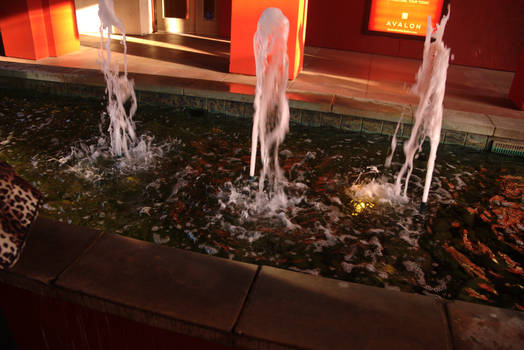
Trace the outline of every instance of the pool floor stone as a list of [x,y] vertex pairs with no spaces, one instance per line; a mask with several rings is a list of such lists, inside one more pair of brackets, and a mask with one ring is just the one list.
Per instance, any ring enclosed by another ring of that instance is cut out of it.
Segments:
[[[10,271],[0,271],[0,295],[9,294],[14,286],[32,295],[39,295],[37,305],[29,309],[25,304],[29,298],[19,293],[21,297],[9,301],[9,309],[29,310],[28,319],[35,317],[48,328],[53,319],[38,319],[44,309],[63,302],[106,315],[106,319],[114,316],[150,327],[229,347],[244,349],[365,349],[388,348],[412,349],[521,349],[524,345],[524,313],[458,301],[450,302],[434,297],[401,292],[347,282],[264,266],[258,266],[162,246],[151,243],[60,223],[41,217],[31,229],[27,244],[17,265]],[[84,343],[101,336],[95,328],[85,328]],[[47,334],[48,339],[60,339],[61,328],[56,327],[56,334]]]

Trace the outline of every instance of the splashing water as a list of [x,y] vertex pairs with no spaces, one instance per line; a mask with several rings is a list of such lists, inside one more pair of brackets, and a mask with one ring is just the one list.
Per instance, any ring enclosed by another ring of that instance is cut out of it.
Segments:
[[[125,28],[123,24],[115,14],[113,0],[99,0],[100,34],[100,42],[99,59],[106,83],[107,103],[106,112],[102,113],[101,120],[99,127],[101,135],[90,139],[88,143],[80,142],[71,147],[71,152],[57,159],[60,166],[68,165],[69,171],[86,180],[93,182],[99,181],[106,176],[116,172],[133,172],[146,169],[155,164],[155,160],[161,157],[165,151],[169,151],[172,145],[168,142],[161,145],[152,145],[153,137],[147,134],[137,137],[133,117],[137,110],[137,100],[134,88],[134,82],[127,77],[127,52]],[[124,48],[124,73],[120,75],[118,62],[112,64],[110,43],[113,26],[117,28],[122,34],[122,44]],[[106,116],[109,116],[109,138],[102,129],[106,121]]]
[[[113,0],[99,0],[100,34],[100,43],[99,58],[106,83],[107,103],[106,112],[102,114],[101,122],[99,126],[101,135],[91,140],[91,144],[80,143],[72,147],[69,154],[58,159],[59,165],[69,164],[70,171],[87,180],[95,182],[100,180],[104,174],[112,173],[107,164],[98,169],[95,163],[101,160],[112,160],[118,171],[133,172],[141,169],[145,169],[154,164],[154,160],[162,156],[170,147],[168,143],[158,146],[152,146],[153,137],[145,134],[137,137],[133,117],[137,110],[137,101],[133,80],[128,79],[127,72],[127,50],[125,29],[123,23],[115,14]],[[122,34],[122,44],[124,48],[123,62],[124,70],[123,74],[119,74],[119,64],[111,62],[111,36],[114,25]],[[102,128],[106,121],[105,116],[109,116],[109,141]]]
[[[125,29],[123,24],[115,14],[113,0],[99,0],[99,16],[101,21],[100,34],[101,45],[99,54],[102,64],[102,71],[106,80],[108,101],[106,112],[110,120],[108,129],[110,136],[111,155],[119,157],[124,156],[126,161],[120,162],[122,166],[130,169],[147,167],[157,156],[162,154],[161,147],[152,148],[151,144],[153,137],[145,135],[137,137],[133,117],[137,109],[137,102],[133,80],[129,80],[127,74],[127,50]],[[122,42],[124,49],[124,73],[120,76],[117,62],[112,67],[110,44],[113,25],[122,33]],[[129,111],[126,110],[126,104],[130,104]]]
[[[427,32],[424,46],[423,62],[417,74],[417,83],[412,87],[412,91],[419,96],[419,104],[415,113],[415,120],[410,137],[403,146],[406,159],[397,176],[394,184],[388,182],[385,177],[367,181],[359,176],[369,174],[368,170],[363,171],[353,183],[348,191],[355,200],[363,200],[376,201],[380,203],[406,203],[410,200],[407,195],[408,185],[414,166],[413,161],[420,151],[427,136],[430,140],[430,153],[427,166],[422,202],[427,202],[440,136],[442,122],[443,102],[450,50],[444,46],[442,39],[450,12],[448,7],[448,13],[442,19],[433,36],[430,31]],[[397,134],[401,126],[402,116],[401,116],[391,141],[391,152],[385,162],[385,167],[390,168],[397,142]],[[428,18],[428,29],[432,28],[430,16]],[[404,187],[402,188],[402,179],[404,179]],[[432,44],[431,40],[432,36],[435,40]]]
[[[102,68],[107,86],[106,90],[108,98],[107,113],[110,117],[109,131],[111,139],[111,151],[114,156],[118,156],[125,155],[125,157],[130,158],[129,147],[135,144],[137,140],[135,130],[135,126],[132,118],[136,111],[137,107],[137,102],[134,90],[134,82],[127,77],[127,59],[126,55],[127,49],[124,25],[115,14],[113,0],[99,0],[99,16],[101,21],[100,32],[100,36],[101,44],[99,53],[102,64]],[[124,47],[124,75],[119,75],[118,62],[111,66],[111,50],[110,46],[112,26],[115,26],[122,34],[122,43]],[[128,113],[124,104],[131,99],[131,105]]]
[[254,49],[256,64],[256,74],[257,78],[254,108],[250,170],[250,176],[254,177],[257,149],[257,143],[259,142],[262,163],[263,167],[261,171],[259,182],[259,197],[263,196],[264,183],[267,178],[270,193],[280,206],[286,206],[287,200],[282,188],[284,177],[278,161],[278,149],[289,129],[289,107],[286,92],[288,76],[288,66],[287,43],[289,28],[289,21],[278,8],[267,8],[262,14],[258,22],[257,30],[254,36]]
[[[415,157],[421,150],[424,140],[428,137],[430,141],[430,152],[427,167],[422,203],[427,203],[435,162],[437,150],[440,139],[443,109],[443,101],[450,53],[450,49],[446,47],[442,41],[443,34],[449,17],[450,11],[448,6],[448,13],[442,19],[433,36],[435,40],[431,43],[431,17],[428,17],[428,28],[424,45],[423,62],[417,74],[417,82],[412,88],[413,92],[419,96],[419,104],[415,113],[415,120],[410,137],[403,147],[406,160],[397,176],[394,189],[396,195],[400,195],[407,199],[408,184],[413,170],[413,161]],[[398,126],[392,141],[392,152],[386,161],[386,166],[389,167],[394,153],[394,147],[396,143],[396,135]],[[401,195],[402,181],[405,177],[403,192]]]

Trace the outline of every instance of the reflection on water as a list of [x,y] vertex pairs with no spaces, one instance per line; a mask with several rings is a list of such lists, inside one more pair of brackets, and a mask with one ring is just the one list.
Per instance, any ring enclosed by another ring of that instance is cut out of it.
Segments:
[[4,94],[0,99],[0,157],[14,166],[17,171],[45,194],[43,214],[61,221],[102,229],[162,244],[248,262],[271,265],[356,282],[413,292],[437,294],[447,298],[455,298],[520,309],[524,306],[523,236],[524,228],[523,218],[524,164],[518,160],[441,145],[437,159],[428,210],[421,214],[418,209],[422,192],[426,149],[415,163],[408,203],[386,200],[387,195],[359,196],[357,191],[373,184],[387,188],[384,183],[394,183],[394,173],[400,166],[400,158],[393,159],[391,171],[382,166],[389,142],[388,137],[339,132],[333,129],[308,128],[292,125],[290,133],[280,149],[279,155],[286,180],[284,190],[291,205],[281,209],[254,211],[259,185],[249,178],[251,122],[195,111],[176,113],[167,108],[140,108],[136,115],[137,126],[154,137],[153,146],[163,145],[164,153],[149,169],[132,172],[119,172],[114,159],[101,157],[78,171],[78,160],[64,158],[81,143],[93,144],[98,136],[98,121],[104,106],[97,101],[34,97],[30,99]]

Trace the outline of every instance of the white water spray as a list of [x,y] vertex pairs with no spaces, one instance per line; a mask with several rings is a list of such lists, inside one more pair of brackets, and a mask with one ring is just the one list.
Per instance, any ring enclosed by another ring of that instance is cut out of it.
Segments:
[[289,28],[289,21],[278,8],[267,8],[262,14],[258,22],[257,30],[254,36],[254,49],[256,64],[256,73],[257,77],[252,135],[252,145],[250,169],[250,176],[254,177],[257,149],[257,143],[260,142],[260,151],[263,168],[259,180],[259,194],[263,190],[265,178],[272,185],[274,193],[285,201],[285,196],[280,186],[283,176],[278,160],[278,149],[289,129],[289,107],[286,92],[288,77],[288,66],[287,43]]
[[[130,148],[137,146],[137,140],[133,118],[137,108],[137,102],[134,87],[134,81],[127,79],[127,60],[126,55],[127,49],[124,25],[116,15],[114,11],[114,5],[113,0],[99,0],[99,16],[101,21],[100,32],[100,38],[101,42],[100,51],[100,57],[102,64],[102,68],[107,86],[106,92],[108,97],[107,112],[110,118],[109,130],[111,142],[111,152],[113,156],[119,156],[124,155],[127,159],[131,158]],[[111,50],[110,46],[112,29],[114,25],[122,34],[122,43],[124,47],[124,74],[120,76],[119,72],[118,63],[111,64]],[[126,110],[125,104],[129,99],[131,103],[128,113]]]
[[[101,134],[92,145],[81,142],[77,145],[71,147],[71,153],[57,160],[62,165],[68,163],[70,171],[87,180],[95,182],[101,179],[104,175],[113,171],[105,167],[99,169],[96,164],[99,159],[109,159],[114,158],[116,169],[120,171],[135,171],[141,169],[145,169],[154,164],[154,160],[162,156],[164,149],[169,150],[171,146],[167,143],[159,146],[152,146],[153,137],[146,134],[137,137],[133,117],[137,109],[137,101],[134,89],[134,82],[127,77],[127,69],[125,29],[123,24],[114,12],[113,0],[99,0],[100,34],[100,44],[99,57],[107,87],[106,91],[108,98],[106,113],[103,113],[100,128]],[[112,64],[110,42],[113,25],[122,33],[122,43],[124,47],[124,75],[119,74],[118,63]],[[102,129],[106,114],[109,116],[109,141]],[[130,107],[126,111],[126,103]]]
[[[441,131],[443,110],[443,101],[450,53],[450,49],[444,46],[442,39],[449,16],[450,10],[448,6],[448,12],[437,26],[435,33],[431,36],[431,17],[428,17],[427,31],[424,45],[423,62],[417,74],[417,82],[412,88],[413,92],[419,96],[419,103],[415,115],[415,120],[410,137],[403,145],[406,160],[396,178],[395,189],[396,196],[401,194],[402,181],[405,177],[402,196],[407,199],[407,192],[409,180],[413,169],[413,162],[415,157],[421,150],[424,140],[428,137],[430,141],[430,154],[428,160],[422,203],[427,203]],[[390,166],[396,142],[398,126],[392,141],[393,150],[386,162],[386,166]],[[432,43],[431,37],[435,39]]]

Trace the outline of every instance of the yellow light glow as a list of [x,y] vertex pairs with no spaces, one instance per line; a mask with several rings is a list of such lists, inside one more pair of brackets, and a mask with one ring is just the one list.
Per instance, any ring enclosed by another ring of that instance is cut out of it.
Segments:
[[367,209],[371,209],[375,206],[374,203],[360,200],[357,201],[353,200],[351,202],[353,209],[352,216],[357,216],[361,214]]

